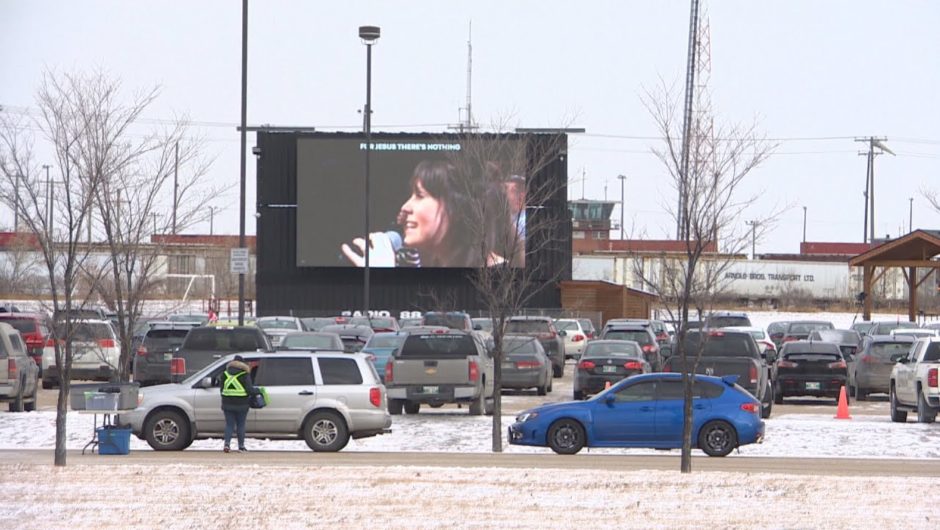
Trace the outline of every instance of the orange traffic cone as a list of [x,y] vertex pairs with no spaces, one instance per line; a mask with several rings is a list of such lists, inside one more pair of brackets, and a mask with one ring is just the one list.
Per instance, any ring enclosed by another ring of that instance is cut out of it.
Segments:
[[837,413],[834,419],[851,419],[848,407],[846,390],[845,386],[841,386],[840,393],[838,403]]

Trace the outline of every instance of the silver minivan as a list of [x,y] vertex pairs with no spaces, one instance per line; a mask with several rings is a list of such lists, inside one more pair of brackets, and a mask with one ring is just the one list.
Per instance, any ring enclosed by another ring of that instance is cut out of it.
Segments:
[[[385,389],[367,355],[336,352],[283,352],[272,353],[253,352],[240,354],[250,367],[253,384],[266,388],[269,402],[263,409],[250,409],[246,424],[246,435],[251,438],[304,439],[312,450],[325,452],[338,451],[345,447],[350,438],[363,438],[390,432],[391,418],[387,410]],[[130,413],[121,414],[117,423],[130,426],[134,434],[148,443],[154,450],[183,450],[194,440],[222,436],[226,423],[221,408],[220,378],[228,363],[235,358],[233,354],[222,358],[180,383],[153,386],[141,390],[138,407]]]

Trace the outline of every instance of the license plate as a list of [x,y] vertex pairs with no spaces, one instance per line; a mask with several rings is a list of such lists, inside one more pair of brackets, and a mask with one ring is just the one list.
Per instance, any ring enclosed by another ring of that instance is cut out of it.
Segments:
[[173,354],[171,353],[165,353],[164,352],[163,357],[165,361],[169,361],[173,358]]
[[505,370],[511,370],[515,368],[515,364],[510,362],[511,363],[503,363],[502,367],[504,371]]
[[617,367],[612,365],[610,366],[603,366],[602,368],[602,372],[605,373],[616,373],[617,371]]
[[439,391],[439,387],[435,386],[425,386],[422,393],[427,394],[437,394]]
[[806,382],[804,387],[808,390],[818,390],[821,388],[821,384],[818,382]]

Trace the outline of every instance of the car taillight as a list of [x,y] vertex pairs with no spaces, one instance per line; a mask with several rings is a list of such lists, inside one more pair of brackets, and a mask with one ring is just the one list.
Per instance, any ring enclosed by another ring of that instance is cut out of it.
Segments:
[[387,384],[393,382],[393,362],[389,361],[385,367],[385,383]]
[[381,393],[379,387],[372,387],[369,394],[370,402],[374,407],[380,407],[381,403]]
[[642,346],[642,350],[646,353],[650,353],[654,351],[654,349],[653,345],[649,344],[646,344]]
[[142,345],[137,349],[136,354],[139,356],[146,356],[148,353],[148,349],[144,346]]
[[660,333],[656,335],[656,339],[659,341],[668,340],[669,338],[668,334],[666,333]]
[[749,402],[741,404],[740,409],[747,412],[756,414],[760,412],[760,408],[758,404],[752,402]]
[[41,336],[35,335],[27,335],[24,339],[27,347],[43,347],[44,342]]
[[17,367],[15,358],[11,357],[8,360],[8,368],[7,368],[10,380],[15,380],[17,375]]
[[787,336],[783,338],[783,342],[791,342],[796,341],[799,339],[797,337],[791,336]]
[[45,347],[55,348],[55,343],[54,339],[50,338],[46,340]]
[[633,361],[629,361],[624,364],[624,368],[628,370],[641,370],[643,369],[643,365],[641,362]]
[[667,364],[663,366],[661,371],[666,373],[671,372],[671,366]]
[[711,331],[710,333],[709,331],[709,336],[718,337],[724,337],[725,333],[721,331]]
[[519,361],[515,363],[516,367],[520,369],[537,368],[541,367],[542,363],[538,361]]
[[758,369],[756,365],[752,364],[750,367],[749,372],[750,383],[755,385],[758,381]]
[[111,348],[115,347],[115,341],[112,339],[98,339],[98,344],[100,348]]
[[795,362],[786,360],[779,360],[777,363],[778,368],[795,368],[799,365]]
[[876,360],[873,356],[869,355],[865,355],[861,356],[860,360],[862,361],[860,362],[867,364],[871,364],[876,362]]
[[180,376],[185,375],[186,371],[186,363],[184,358],[173,358],[170,362],[170,374]]
[[479,380],[479,369],[478,365],[476,361],[469,361],[469,379],[471,382],[475,382]]
[[578,334],[572,338],[572,342],[579,342],[586,339],[585,338],[584,335]]
[[928,372],[928,376],[927,380],[928,382],[928,386],[932,388],[938,388],[938,368],[931,368]]
[[589,360],[582,360],[578,365],[578,369],[583,370],[590,370],[595,368],[596,366],[594,362]]
[[828,368],[835,369],[845,369],[847,366],[844,360],[840,360],[840,361],[827,364]]

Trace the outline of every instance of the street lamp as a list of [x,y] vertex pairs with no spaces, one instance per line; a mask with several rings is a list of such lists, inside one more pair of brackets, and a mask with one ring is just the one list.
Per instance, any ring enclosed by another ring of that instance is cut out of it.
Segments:
[[913,232],[912,218],[913,212],[913,202],[914,198],[910,196],[909,201],[910,205],[909,212],[909,232]]
[[366,142],[365,159],[365,227],[364,272],[364,315],[368,317],[370,302],[369,298],[370,290],[370,216],[369,212],[370,198],[370,166],[371,144],[371,65],[372,47],[380,36],[380,28],[376,26],[359,26],[359,36],[367,48],[367,65],[366,102],[364,112],[364,130]]
[[622,242],[624,239],[624,216],[625,202],[624,203],[625,196],[625,192],[624,194],[626,176],[622,174],[617,177],[621,182],[621,231],[620,238]]
[[806,240],[806,229],[807,211],[807,207],[803,205],[803,241],[805,244]]

